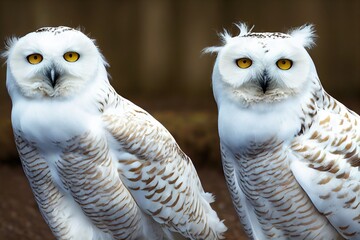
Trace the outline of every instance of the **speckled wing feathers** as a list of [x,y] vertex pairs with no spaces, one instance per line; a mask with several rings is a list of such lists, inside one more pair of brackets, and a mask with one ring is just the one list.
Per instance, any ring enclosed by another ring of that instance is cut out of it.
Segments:
[[224,225],[220,222],[208,203],[212,201],[211,196],[204,192],[190,159],[183,153],[167,130],[146,112],[124,99],[118,99],[123,105],[117,104],[119,109],[114,109],[104,112],[103,118],[106,128],[118,144],[119,148],[137,157],[131,160],[118,157],[119,173],[124,183],[130,191],[141,209],[168,230],[178,232],[191,239],[216,239],[221,238],[221,234],[225,229]]
[[318,210],[326,216],[339,233],[346,238],[356,239],[360,238],[360,173],[359,169],[360,165],[360,119],[358,115],[348,109],[325,92],[321,92],[321,95],[317,101],[317,108],[314,117],[315,120],[309,130],[293,140],[291,148],[294,154],[294,160],[292,163],[292,170],[297,180],[307,193]]

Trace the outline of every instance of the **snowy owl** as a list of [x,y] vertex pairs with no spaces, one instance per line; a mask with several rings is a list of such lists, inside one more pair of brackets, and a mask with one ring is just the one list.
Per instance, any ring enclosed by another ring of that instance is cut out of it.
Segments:
[[360,117],[325,92],[318,78],[314,64],[306,50],[314,45],[314,29],[312,25],[306,25],[285,33],[261,33],[253,32],[244,24],[239,24],[240,35],[233,37],[225,31],[221,36],[223,42],[222,46],[206,48],[205,52],[216,53],[217,57],[213,72],[213,92],[218,108],[218,128],[221,146],[221,154],[226,181],[236,210],[247,234],[252,239],[360,239]]
[[210,205],[213,200],[212,195],[204,191],[192,162],[182,151],[168,131],[145,111],[117,94],[109,83],[106,68],[107,64],[92,40],[80,31],[67,27],[46,27],[30,33],[23,37],[10,39],[5,56],[7,64],[7,87],[13,103],[12,114],[12,123],[17,147],[23,167],[42,215],[57,239],[157,239],[220,239],[226,228]]

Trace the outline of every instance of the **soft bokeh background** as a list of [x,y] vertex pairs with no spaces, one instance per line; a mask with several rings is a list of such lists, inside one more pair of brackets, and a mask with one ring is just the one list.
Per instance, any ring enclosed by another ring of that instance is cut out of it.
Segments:
[[[220,44],[217,34],[225,28],[238,35],[238,31],[233,23],[243,21],[255,26],[254,31],[286,31],[290,28],[309,23],[315,24],[318,36],[317,46],[309,52],[315,61],[321,81],[328,92],[342,101],[349,102],[360,99],[360,0],[291,0],[287,1],[279,0],[239,0],[235,1],[225,0],[189,0],[175,1],[159,0],[127,1],[105,0],[73,1],[69,0],[58,1],[36,0],[0,0],[0,40],[12,36],[22,36],[41,27],[64,25],[83,28],[85,33],[96,39],[97,43],[110,64],[109,71],[112,77],[112,83],[120,94],[141,106],[156,116],[165,110],[172,112],[166,116],[159,116],[166,126],[177,132],[172,133],[182,140],[189,137],[185,126],[178,127],[184,121],[199,123],[197,127],[207,127],[199,135],[205,135],[211,132],[216,133],[216,126],[209,126],[206,122],[217,123],[209,116],[199,113],[197,117],[188,116],[178,111],[191,111],[195,110],[216,113],[216,108],[212,97],[211,82],[212,67],[215,57],[201,54],[202,48]],[[0,70],[0,97],[2,118],[10,119],[10,104],[5,85],[5,65]],[[8,157],[5,152],[15,150],[12,140],[6,138],[1,144],[1,160]],[[9,129],[1,127],[1,137],[8,136]],[[173,117],[174,121],[166,120]]]
[[[175,137],[184,151],[192,158],[208,191],[212,191],[219,195],[216,207],[231,229],[226,239],[241,239],[242,234],[226,194],[221,175],[216,120],[216,107],[212,96],[211,83],[211,73],[215,56],[200,54],[204,47],[220,44],[217,35],[224,27],[234,34],[239,33],[233,23],[243,21],[255,26],[254,31],[285,31],[290,28],[309,23],[315,24],[318,36],[317,45],[310,53],[316,64],[321,81],[328,92],[358,112],[360,108],[360,0],[222,0],[181,0],[177,1],[159,0],[88,0],[78,1],[64,0],[60,1],[34,0],[0,0],[0,40],[12,36],[22,36],[41,27],[64,25],[83,28],[85,33],[96,39],[99,46],[111,66],[109,70],[112,77],[112,83],[119,93],[147,110],[165,125]],[[5,74],[6,66],[1,66],[0,74],[0,164],[16,163],[13,167],[0,171],[0,199],[10,199],[8,205],[1,200],[0,211],[0,239],[35,239],[44,239],[49,234],[45,225],[40,226],[45,230],[38,230],[31,219],[37,217],[43,225],[29,192],[10,189],[5,181],[17,181],[23,188],[28,190],[23,174],[18,169],[19,162],[13,141],[10,123],[11,104],[5,88]],[[20,213],[18,205],[27,204],[18,199],[24,199],[23,192],[30,203],[28,214]],[[26,226],[17,220],[22,218],[26,221]],[[2,223],[13,220],[12,225]]]

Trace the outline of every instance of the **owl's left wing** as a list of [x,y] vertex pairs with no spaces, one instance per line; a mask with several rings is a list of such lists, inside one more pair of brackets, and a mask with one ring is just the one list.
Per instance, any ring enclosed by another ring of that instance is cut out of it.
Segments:
[[295,138],[291,146],[290,153],[292,161],[290,165],[296,179],[309,196],[311,200],[319,212],[323,213],[342,236],[346,238],[356,239],[360,239],[360,117],[355,113],[349,110],[330,96],[326,95],[328,101],[325,106],[321,107],[318,111],[312,126],[306,133]]
[[120,104],[104,112],[103,121],[108,132],[115,141],[113,146],[124,154],[118,154],[117,158],[119,163],[118,171],[122,180],[132,194],[140,208],[168,231],[181,233],[185,237],[193,239],[220,239],[226,228],[210,205],[213,200],[211,194],[204,192],[196,171],[190,159],[184,154],[168,131],[145,111],[123,98]]

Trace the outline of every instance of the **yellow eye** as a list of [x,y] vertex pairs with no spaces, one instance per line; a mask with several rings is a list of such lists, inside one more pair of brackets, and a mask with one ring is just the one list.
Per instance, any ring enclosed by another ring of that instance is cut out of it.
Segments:
[[293,64],[293,62],[291,60],[287,59],[281,59],[277,61],[276,64],[277,65],[279,69],[283,70],[287,70],[291,68]]
[[240,68],[245,69],[251,66],[252,64],[252,60],[248,58],[239,58],[241,59],[237,59],[236,62],[237,66]]
[[71,62],[76,62],[80,57],[81,56],[77,53],[75,52],[68,52],[63,55],[65,56],[63,56],[66,61]]
[[32,54],[28,56],[27,57],[27,61],[31,64],[36,64],[40,63],[43,59],[43,56],[40,54],[34,53],[36,54]]

